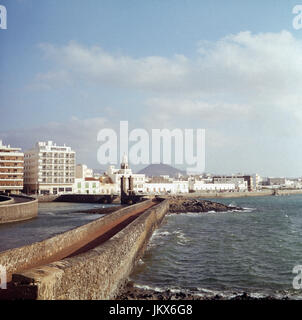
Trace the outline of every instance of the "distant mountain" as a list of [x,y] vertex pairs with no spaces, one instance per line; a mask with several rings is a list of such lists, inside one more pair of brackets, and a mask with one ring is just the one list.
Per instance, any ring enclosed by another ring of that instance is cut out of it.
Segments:
[[145,174],[146,176],[153,177],[151,176],[169,175],[170,177],[174,177],[178,174],[186,175],[186,171],[180,170],[169,165],[163,164],[152,164],[137,172],[140,174]]
[[95,173],[102,174],[108,170],[108,166],[101,166],[103,165],[99,166],[99,168],[95,169],[93,169],[94,174]]

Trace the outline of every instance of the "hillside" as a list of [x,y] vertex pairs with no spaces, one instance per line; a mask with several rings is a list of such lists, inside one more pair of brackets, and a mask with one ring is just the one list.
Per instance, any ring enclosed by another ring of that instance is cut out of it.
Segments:
[[138,173],[143,174],[150,177],[152,176],[169,175],[170,177],[174,177],[178,175],[176,174],[186,175],[186,172],[182,170],[180,170],[169,165],[163,164],[151,164],[138,172]]

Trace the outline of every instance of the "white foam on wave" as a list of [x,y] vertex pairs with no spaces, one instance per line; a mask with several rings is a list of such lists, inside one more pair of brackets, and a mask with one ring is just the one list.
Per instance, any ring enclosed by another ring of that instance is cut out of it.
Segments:
[[212,289],[202,288],[197,288],[198,291],[193,293],[195,294],[195,295],[203,297],[213,297],[217,295],[218,295],[225,298],[231,298],[235,296],[236,296],[236,294],[229,292],[225,291],[221,291]]
[[158,229],[154,231],[150,239],[150,242],[154,241],[154,240],[169,236],[170,235],[172,234],[168,231],[161,231]]
[[159,236],[167,236],[171,234],[169,231],[162,231],[164,232],[160,232],[156,235]]
[[161,292],[165,291],[165,289],[160,287],[154,287],[146,285],[139,284],[135,283],[134,286],[135,287],[140,289],[149,290]]
[[232,202],[227,206],[232,207],[237,207],[236,201],[235,203],[234,201]]
[[185,216],[198,217],[205,214],[205,212],[184,212],[180,213],[173,213],[170,215],[177,216]]
[[190,243],[190,239],[188,239],[182,230],[178,229],[173,232],[173,234],[176,234],[177,240],[177,244],[182,245],[186,245],[189,241]]
[[137,265],[143,265],[146,263],[140,258],[137,263],[139,264]]
[[52,216],[56,215],[55,214],[54,212],[45,212],[44,214]]
[[[192,290],[187,288],[183,288],[171,286],[166,286],[160,287],[143,284],[134,283],[134,287],[145,290],[150,290],[158,292],[162,292],[169,291],[173,293],[178,293],[182,292],[187,294],[189,293],[199,297],[208,298],[212,298],[216,296],[219,296],[225,299],[231,299],[237,296],[243,295],[245,291],[241,290],[229,291],[231,290],[223,290],[204,288],[198,287]],[[287,292],[281,293],[276,292],[274,293],[268,293],[253,291],[255,292],[247,292],[248,296],[259,299],[264,298],[268,296],[272,296],[277,299],[281,299],[285,296],[289,297],[296,300],[301,300],[302,296],[296,295],[292,295]]]
[[244,208],[242,209],[246,212],[251,212],[256,210],[258,208],[256,208],[242,207]]

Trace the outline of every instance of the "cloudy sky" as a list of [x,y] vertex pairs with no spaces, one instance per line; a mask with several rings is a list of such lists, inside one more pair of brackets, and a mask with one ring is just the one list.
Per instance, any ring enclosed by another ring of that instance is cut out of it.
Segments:
[[101,143],[97,141],[97,132],[104,128],[119,128],[119,121],[129,120],[129,129],[140,128],[147,129],[204,128],[206,132],[206,171],[216,173],[256,172],[265,176],[302,176],[302,30],[295,30],[292,25],[294,15],[292,11],[297,2],[276,0],[258,1],[220,1],[180,0],[176,1],[148,0],[85,0],[43,0],[0,0],[7,7],[8,30],[0,30],[0,136],[4,143],[28,149],[37,141],[52,140],[60,144],[66,143],[77,151],[77,161],[98,169],[97,151]]

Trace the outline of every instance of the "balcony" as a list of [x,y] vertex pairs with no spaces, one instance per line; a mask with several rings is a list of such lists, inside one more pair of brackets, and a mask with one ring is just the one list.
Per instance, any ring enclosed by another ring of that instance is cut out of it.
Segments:
[[4,163],[8,162],[6,163],[22,163],[25,161],[23,160],[15,160],[9,159],[11,160],[4,159],[0,159],[0,163],[6,162]]
[[1,172],[0,170],[0,176],[3,175],[23,175],[24,174],[23,171],[19,172]]

